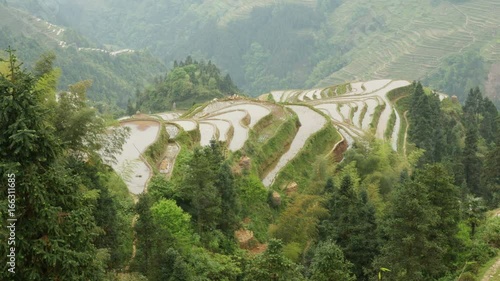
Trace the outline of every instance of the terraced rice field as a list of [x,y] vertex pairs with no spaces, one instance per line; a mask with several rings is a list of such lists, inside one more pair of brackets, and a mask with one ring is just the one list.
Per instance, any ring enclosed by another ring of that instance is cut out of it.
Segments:
[[143,192],[151,173],[150,168],[140,159],[142,153],[156,140],[160,127],[160,123],[149,121],[133,121],[122,123],[122,126],[130,128],[130,136],[125,143],[121,154],[116,156],[117,162],[116,164],[112,164],[113,169],[123,178],[130,192],[134,194],[139,194]]
[[185,131],[192,131],[196,129],[197,128],[197,124],[195,121],[189,120],[176,120],[171,122],[174,123],[180,126]]
[[247,111],[240,111],[234,110],[236,111],[231,111],[212,116],[210,117],[214,119],[225,120],[230,122],[234,130],[234,134],[229,145],[229,149],[232,151],[236,151],[242,148],[248,138],[248,133],[249,129],[242,124],[243,119],[247,116]]
[[284,93],[284,91],[272,91],[271,94],[273,98],[274,101],[279,102],[280,102],[282,97]]
[[160,165],[160,173],[164,174],[168,177],[170,177],[172,173],[177,155],[180,151],[180,148],[177,143],[169,143],[167,146],[166,153],[165,151],[165,156]]
[[163,120],[167,121],[176,119],[180,117],[180,114],[178,113],[173,112],[171,113],[161,113],[157,115],[160,116]]
[[[352,142],[356,138],[362,137],[373,130],[373,132],[377,138],[384,139],[384,134],[387,129],[387,125],[390,117],[394,109],[385,95],[391,90],[409,85],[410,82],[403,80],[398,80],[380,79],[363,82],[354,82],[347,85],[348,92],[342,95],[336,95],[329,97],[322,95],[320,89],[307,90],[303,91],[297,96],[299,101],[304,95],[303,102],[310,104],[329,115],[339,130],[342,129],[344,136],[348,142]],[[393,130],[391,141],[393,149],[397,151],[397,141],[400,123],[400,116],[396,115],[396,126]],[[383,106],[378,122],[373,129],[371,127],[376,109],[379,105]],[[293,102],[293,99],[283,99],[282,95],[283,102]]]
[[271,113],[270,109],[264,106],[251,103],[247,103],[243,104],[239,104],[225,108],[224,111],[233,110],[243,110],[247,112],[250,116],[250,121],[249,128],[253,128],[261,119]]
[[334,120],[339,122],[343,122],[344,118],[343,117],[338,110],[338,105],[334,103],[324,103],[326,104],[321,104],[314,107],[318,109],[319,109],[326,113],[328,115]]
[[[369,6],[371,11],[379,18],[384,18],[384,28],[370,33],[354,48],[347,53],[351,59],[349,63],[341,69],[323,80],[316,86],[324,86],[341,83],[345,81],[373,78],[394,77],[399,79],[420,80],[442,65],[444,58],[453,54],[457,55],[472,49],[481,49],[481,53],[488,62],[500,61],[500,53],[497,48],[492,47],[492,39],[498,36],[497,30],[500,25],[500,19],[497,15],[500,8],[500,2],[495,0],[453,1],[442,1],[436,5],[424,5],[414,1],[404,2],[397,0],[368,0],[363,1],[347,1],[336,10],[332,16],[333,24],[341,30],[349,30],[350,21],[345,18],[359,11],[361,6]],[[350,37],[347,32],[341,36]]]
[[216,127],[219,132],[219,136],[218,140],[221,141],[227,141],[227,135],[231,126],[232,126],[230,122],[225,120],[209,119],[204,119],[204,122],[209,123]]
[[342,114],[342,120],[339,121],[343,122],[347,122],[348,121],[351,110],[351,107],[347,104],[341,104],[339,105],[340,111],[341,116]]
[[297,114],[300,121],[302,125],[297,132],[292,142],[288,151],[282,155],[278,162],[272,170],[267,174],[263,180],[264,186],[268,187],[271,185],[281,169],[292,159],[298,154],[305,144],[308,138],[321,129],[326,123],[325,118],[320,114],[309,108],[305,106],[292,106],[286,106],[293,110]]
[[179,128],[176,126],[172,124],[167,124],[166,126],[166,130],[168,134],[170,139],[173,139],[177,136],[179,132]]
[[363,119],[361,123],[361,129],[364,130],[368,130],[370,129],[370,125],[372,121],[374,113],[376,108],[379,104],[378,99],[374,99],[373,98],[365,100],[365,102],[367,105],[367,110]]
[[359,127],[361,126],[360,121],[361,114],[363,110],[366,106],[365,102],[359,101],[355,103],[355,104],[357,108],[356,112],[355,112],[352,120],[352,124]]
[[387,128],[387,124],[393,109],[389,101],[386,96],[387,93],[392,90],[398,88],[411,84],[407,81],[393,81],[384,88],[372,94],[375,95],[382,99],[385,104],[390,106],[386,106],[380,117],[376,132],[376,137],[382,139],[384,138],[384,134]]
[[[331,121],[351,148],[353,143],[369,134],[373,134],[378,138],[384,138],[390,116],[395,110],[386,96],[389,91],[400,87],[407,86],[410,82],[402,80],[395,81],[384,79],[364,82],[356,82],[342,86],[342,93],[346,88],[347,93],[339,95],[336,91],[340,86],[328,88],[330,95],[326,95],[327,90],[323,89],[275,91],[270,93],[275,99],[287,103],[296,103],[302,99],[302,105],[283,105],[246,99],[213,101],[197,109],[192,113],[193,117],[182,119],[175,113],[163,113],[157,116],[167,120],[166,128],[171,138],[175,138],[181,128],[185,131],[199,130],[200,136],[199,145],[204,146],[209,145],[212,139],[226,141],[229,150],[234,152],[243,148],[249,136],[249,132],[263,118],[277,109],[285,107],[294,111],[297,115],[301,124],[287,151],[280,156],[274,166],[263,178],[263,183],[267,188],[272,184],[279,173],[301,150],[309,138],[324,127],[326,122]],[[136,121],[124,123],[132,129],[132,136],[125,145],[123,155],[119,157],[120,165],[124,165],[132,161],[136,164],[125,174],[132,175],[127,183],[132,193],[138,194],[144,189],[144,185],[149,177],[149,168],[139,159],[139,155],[155,140],[159,130],[159,122]],[[166,156],[161,164],[160,171],[167,174],[171,173],[172,169],[179,147],[171,143],[167,147]],[[388,140],[394,150],[398,150],[398,140],[401,123],[401,116],[396,112],[394,128],[390,128],[392,133]],[[372,125],[377,106],[383,106],[383,110],[379,111],[378,123]],[[322,115],[306,105],[312,106],[330,116],[328,120]]]
[[210,145],[210,141],[217,138],[216,137],[217,131],[216,127],[212,124],[203,122],[200,122],[199,125],[200,137],[201,135],[200,141],[200,145],[202,146],[206,146]]

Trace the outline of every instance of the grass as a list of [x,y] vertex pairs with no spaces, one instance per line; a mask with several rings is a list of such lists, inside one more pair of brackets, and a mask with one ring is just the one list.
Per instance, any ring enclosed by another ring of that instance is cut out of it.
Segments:
[[[360,118],[359,119],[361,123],[363,121],[368,109],[368,107],[366,104],[365,107],[364,105],[360,114]],[[356,123],[355,125],[357,125]]]
[[380,104],[375,108],[372,121],[370,124],[370,126],[372,129],[376,129],[381,115],[384,110],[386,106],[385,102],[384,104],[380,105]]
[[187,119],[193,116],[197,113],[201,111],[203,108],[209,104],[209,102],[204,102],[206,103],[198,103],[193,105],[183,114],[182,114],[180,118],[184,118]]
[[352,122],[354,118],[354,114],[358,111],[359,107],[357,105],[353,107],[351,107],[351,109],[349,119]]
[[336,89],[337,91],[337,95],[343,95],[352,90],[350,83],[343,83],[345,84],[338,85]]
[[390,139],[393,133],[396,120],[396,114],[394,110],[393,110],[388,121],[388,123],[385,133],[384,131],[384,135],[385,139]]
[[399,133],[398,138],[398,151],[403,151],[405,134],[408,124],[404,115],[407,110],[403,110],[404,106],[403,106],[399,104],[404,104],[409,103],[410,99],[409,96],[407,97],[401,98],[395,105],[396,109],[400,115],[401,124]]

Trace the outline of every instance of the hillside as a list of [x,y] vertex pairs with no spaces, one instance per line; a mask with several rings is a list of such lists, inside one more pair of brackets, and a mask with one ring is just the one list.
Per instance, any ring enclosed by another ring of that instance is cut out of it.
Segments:
[[467,281],[494,280],[499,276],[500,230],[500,65],[498,35],[500,4],[499,0],[428,0],[408,2],[397,0],[255,0],[0,0],[0,181],[0,218],[5,224],[0,227],[0,263],[4,264],[0,280],[139,281],[374,281]]
[[[28,9],[40,16],[70,27],[101,43],[136,49],[147,48],[167,64],[193,54],[198,59],[210,59],[230,73],[238,86],[254,96],[277,88],[303,88],[317,86],[322,87],[347,81],[382,79],[424,80],[430,86],[457,96],[463,101],[466,94],[463,89],[479,85],[498,106],[496,70],[500,59],[497,30],[500,2],[491,0],[463,1],[444,1],[430,0],[403,4],[400,0],[382,1],[291,1],[200,1],[111,1],[73,1],[46,3],[42,1],[8,0],[9,4]],[[475,59],[462,61],[456,59],[467,54]]]
[[[150,115],[144,114],[121,118],[120,122],[129,126],[140,126],[141,122],[149,122],[148,129],[156,132],[149,135],[145,131],[133,129],[132,138],[145,143],[142,150],[153,143],[162,129],[158,124],[166,126],[170,138],[174,139],[182,131],[191,135],[194,142],[202,146],[210,145],[211,139],[225,142],[229,151],[235,152],[243,149],[243,154],[247,153],[252,130],[260,144],[264,144],[281,132],[266,132],[266,127],[270,125],[270,120],[274,120],[281,124],[297,119],[298,124],[302,124],[290,139],[289,147],[281,151],[282,155],[276,155],[273,163],[268,163],[269,167],[263,167],[258,171],[263,183],[267,188],[275,181],[282,169],[298,155],[312,136],[329,128],[328,123],[332,124],[336,131],[333,139],[327,140],[328,156],[339,161],[346,150],[353,147],[354,142],[363,142],[373,137],[389,143],[393,150],[406,154],[406,145],[408,121],[405,112],[395,106],[395,102],[404,97],[401,93],[408,95],[412,86],[410,82],[402,80],[389,80],[385,79],[351,83],[309,90],[295,90],[273,91],[256,99],[251,99],[232,96],[220,100],[214,99],[194,108],[183,115],[177,112],[167,112]],[[132,156],[131,161],[139,159],[135,147],[129,146],[130,151],[124,150],[123,154]],[[446,95],[440,94],[439,100],[452,100]],[[277,119],[278,115],[285,115]],[[276,123],[273,127],[280,126]],[[121,160],[123,166],[125,160]]]
[[96,44],[74,31],[65,27],[58,26],[35,17],[25,12],[0,4],[0,49],[5,50],[9,45],[18,51],[25,67],[32,67],[42,53],[53,52],[56,57],[54,65],[62,69],[62,75],[59,82],[59,90],[65,89],[70,85],[82,80],[92,79],[93,84],[88,93],[90,99],[97,103],[102,110],[112,112],[123,111],[126,107],[128,99],[132,98],[136,90],[151,82],[165,67],[147,52],[124,49],[110,49],[100,44]]
[[188,110],[135,114],[117,121],[107,119],[85,98],[89,82],[83,81],[69,87],[54,98],[58,69],[49,63],[37,64],[32,73],[22,67],[13,50],[7,50],[7,59],[0,63],[0,159],[0,173],[8,188],[1,189],[0,204],[9,208],[0,214],[9,225],[0,229],[0,236],[9,238],[11,245],[1,244],[2,259],[8,270],[0,272],[1,280],[48,280],[145,281],[174,280],[315,280],[369,281],[383,275],[384,280],[474,280],[493,264],[500,246],[498,232],[500,220],[497,215],[486,219],[487,211],[498,208],[500,177],[499,169],[500,117],[493,103],[477,88],[471,89],[463,106],[453,97],[437,93],[418,82],[385,79],[354,82],[304,90],[276,90],[254,99],[231,94],[236,89],[211,62],[194,61],[189,58],[179,63],[159,82],[165,91],[144,92],[152,97],[150,105],[169,108],[172,100],[197,88],[201,94],[221,93],[220,97],[195,105]]

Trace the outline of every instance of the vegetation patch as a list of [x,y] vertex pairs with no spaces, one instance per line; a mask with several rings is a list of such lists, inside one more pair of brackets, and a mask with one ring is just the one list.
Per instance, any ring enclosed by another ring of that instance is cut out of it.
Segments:
[[400,114],[401,124],[399,133],[398,138],[398,150],[403,150],[404,148],[406,129],[408,125],[407,118],[407,110],[406,108],[408,107],[411,100],[411,96],[408,96],[401,98],[395,103],[395,107],[399,114]]
[[[359,121],[360,119],[360,123],[363,121],[368,109],[368,107],[366,104],[365,107],[364,105],[360,114]],[[359,124],[354,124],[357,125]]]
[[352,122],[353,122],[354,116],[354,114],[358,111],[359,107],[357,105],[353,107],[351,107],[351,109],[349,118],[351,121]]
[[[263,177],[265,173],[272,165],[274,163],[279,160],[279,157],[287,151],[289,145],[293,140],[300,125],[298,118],[294,113],[284,122],[276,128],[273,125],[274,133],[267,141],[260,145],[259,139],[261,130],[251,130],[245,151],[252,155],[256,171],[259,176]],[[256,127],[263,128],[264,123],[256,124]]]
[[385,133],[384,131],[384,136],[386,139],[390,139],[393,133],[396,120],[396,112],[393,110],[388,121],[388,123]]
[[336,88],[336,94],[339,95],[343,95],[352,90],[352,88],[350,83],[346,83],[344,84],[338,85]]
[[371,121],[370,126],[372,129],[376,129],[379,122],[380,117],[382,112],[385,110],[386,105],[384,102],[383,104],[379,104],[375,109],[373,116],[372,123]]

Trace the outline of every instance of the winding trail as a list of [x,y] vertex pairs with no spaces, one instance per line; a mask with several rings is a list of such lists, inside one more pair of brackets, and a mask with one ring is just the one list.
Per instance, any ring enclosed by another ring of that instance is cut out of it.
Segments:
[[481,281],[490,281],[493,276],[500,270],[500,258],[498,258],[496,262],[486,271]]

